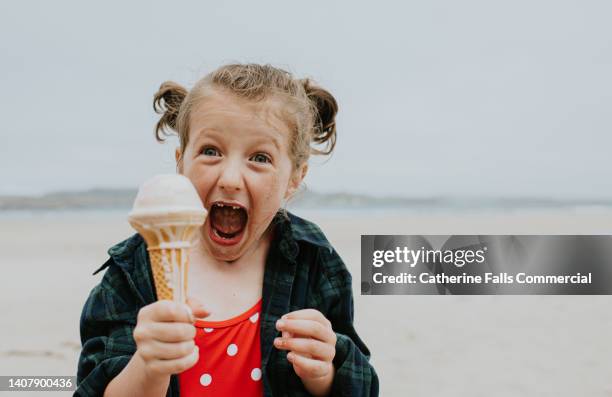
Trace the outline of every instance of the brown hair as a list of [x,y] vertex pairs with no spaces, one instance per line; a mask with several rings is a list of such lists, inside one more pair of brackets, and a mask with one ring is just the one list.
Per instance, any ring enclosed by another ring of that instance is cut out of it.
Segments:
[[[199,80],[190,91],[175,82],[167,81],[162,84],[154,96],[153,108],[161,117],[155,128],[156,139],[161,142],[168,136],[175,133],[179,135],[181,156],[187,146],[189,138],[189,122],[191,113],[195,105],[209,93],[209,88],[217,88],[234,94],[242,98],[257,101],[261,101],[276,95],[284,99],[289,111],[284,111],[285,120],[292,129],[289,152],[294,169],[297,170],[313,154],[329,155],[336,145],[336,126],[335,119],[338,109],[337,102],[331,94],[308,79],[296,79],[288,72],[270,65],[248,64],[229,64],[221,67]],[[317,149],[313,145],[319,145],[325,145],[323,149]]]

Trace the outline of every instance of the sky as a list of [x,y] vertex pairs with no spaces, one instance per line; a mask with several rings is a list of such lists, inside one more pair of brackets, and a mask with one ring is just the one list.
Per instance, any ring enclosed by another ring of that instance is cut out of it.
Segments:
[[0,120],[0,194],[40,194],[53,191],[98,188],[134,188],[154,174],[174,171],[175,138],[162,145],[155,142],[153,128],[157,120],[152,108],[152,96],[162,82],[171,79],[190,87],[203,75],[228,62],[266,62],[289,70],[299,77],[311,77],[332,93],[339,103],[337,149],[330,159],[313,158],[306,181],[307,188],[321,192],[348,192],[374,195],[500,197],[612,198],[610,149],[612,145],[612,4],[608,1],[438,1],[400,2],[310,1],[306,3],[271,2],[127,2],[27,1],[0,2]]

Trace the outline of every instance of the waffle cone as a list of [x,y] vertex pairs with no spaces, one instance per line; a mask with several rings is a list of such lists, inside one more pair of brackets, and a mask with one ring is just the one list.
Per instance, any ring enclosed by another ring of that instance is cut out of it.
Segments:
[[[183,249],[150,249],[149,254],[156,292],[158,300],[182,300],[186,297],[187,289],[188,259],[187,252]],[[175,284],[177,289],[182,287],[182,291],[174,291],[172,280],[174,276],[174,271],[178,277],[182,277],[182,284],[178,279]]]

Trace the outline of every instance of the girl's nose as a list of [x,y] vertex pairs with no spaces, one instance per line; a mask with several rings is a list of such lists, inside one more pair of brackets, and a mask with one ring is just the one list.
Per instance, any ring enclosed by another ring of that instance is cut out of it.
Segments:
[[243,187],[243,182],[242,173],[239,165],[230,163],[223,169],[218,183],[220,188],[225,190],[229,192],[236,191],[240,191]]

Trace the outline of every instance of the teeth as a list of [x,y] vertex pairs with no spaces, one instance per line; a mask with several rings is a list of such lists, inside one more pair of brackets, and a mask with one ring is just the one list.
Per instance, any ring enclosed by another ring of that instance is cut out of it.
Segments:
[[242,208],[239,206],[232,205],[228,205],[221,203],[216,203],[212,204],[215,206],[222,207],[228,206],[233,208],[231,209],[238,210]]

